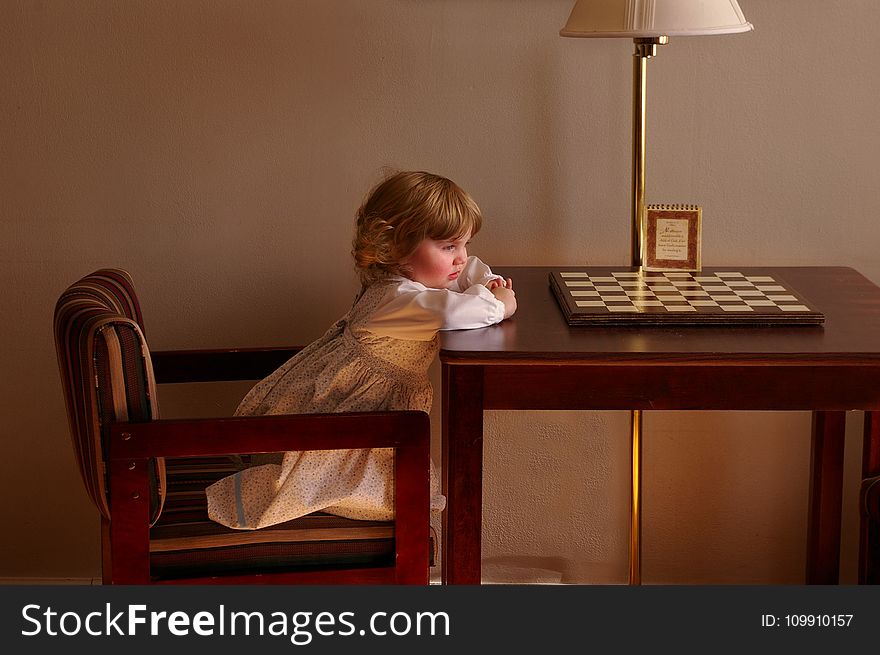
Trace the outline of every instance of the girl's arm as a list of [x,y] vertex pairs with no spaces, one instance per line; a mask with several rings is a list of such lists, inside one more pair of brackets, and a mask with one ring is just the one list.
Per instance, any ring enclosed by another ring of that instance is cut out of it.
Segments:
[[[516,300],[512,282],[510,278],[505,279],[501,276],[492,273],[489,267],[477,257],[473,256],[468,258],[462,273],[456,281],[460,291],[467,293],[473,289],[475,293],[482,293],[478,287],[484,287],[489,289],[495,298],[505,305],[504,318],[509,318],[516,310]],[[454,328],[440,328],[444,329],[456,329]]]
[[478,328],[496,324],[507,316],[507,304],[482,284],[473,285],[463,292],[447,289],[433,289],[411,280],[401,280],[398,286],[390,288],[386,297],[362,327],[368,331],[377,335],[410,340],[431,340],[438,330],[449,330]]

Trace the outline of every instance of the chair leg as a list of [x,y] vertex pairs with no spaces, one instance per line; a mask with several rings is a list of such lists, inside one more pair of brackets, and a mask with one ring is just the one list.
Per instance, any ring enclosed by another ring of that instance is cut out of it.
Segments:
[[111,460],[111,513],[110,530],[111,570],[110,583],[115,584],[148,584],[150,576],[149,547],[149,522],[150,506],[147,458],[128,461],[122,460]]
[[425,416],[425,430],[413,436],[412,443],[405,446],[398,446],[395,451],[395,575],[397,584],[427,585],[429,580],[429,514],[430,492],[426,479],[430,469],[430,444],[428,420]]

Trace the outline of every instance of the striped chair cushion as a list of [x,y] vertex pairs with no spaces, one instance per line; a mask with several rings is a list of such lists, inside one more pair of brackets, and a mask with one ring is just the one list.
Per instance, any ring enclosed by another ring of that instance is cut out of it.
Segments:
[[[83,278],[69,287],[57,301],[54,317],[55,344],[75,455],[88,494],[105,518],[110,518],[106,472],[108,426],[115,421],[142,422],[157,418],[155,381],[143,332],[142,316],[129,273],[116,269],[103,269]],[[164,495],[164,462],[159,458],[151,463],[152,496],[151,501],[151,520],[155,520],[161,511]]]
[[204,489],[213,482],[248,465],[249,456],[207,458],[167,458],[167,493],[163,513],[150,532],[150,554],[151,574],[156,580],[209,575],[230,575],[329,566],[388,566],[394,563],[394,522],[357,521],[322,513],[316,513],[258,531],[233,530],[208,520]]

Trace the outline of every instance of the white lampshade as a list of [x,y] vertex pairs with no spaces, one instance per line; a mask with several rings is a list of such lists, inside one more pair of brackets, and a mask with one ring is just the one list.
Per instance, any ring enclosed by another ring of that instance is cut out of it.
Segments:
[[745,18],[736,0],[577,0],[565,26],[560,32],[561,37],[619,37],[636,38],[666,36],[690,36],[735,33],[750,31],[754,28]]

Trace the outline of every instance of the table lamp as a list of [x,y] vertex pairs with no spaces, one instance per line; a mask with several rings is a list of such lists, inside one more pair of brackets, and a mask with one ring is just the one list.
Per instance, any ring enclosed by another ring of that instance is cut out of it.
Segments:
[[[727,34],[750,31],[754,28],[745,18],[736,0],[577,0],[560,35],[566,37],[595,38],[632,38],[635,45],[633,64],[631,254],[631,265],[639,268],[643,263],[643,212],[645,205],[645,145],[647,60],[656,55],[657,46],[667,44],[669,37]],[[632,410],[632,503],[629,583],[640,584],[641,486],[641,443],[642,421],[641,410]]]

